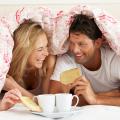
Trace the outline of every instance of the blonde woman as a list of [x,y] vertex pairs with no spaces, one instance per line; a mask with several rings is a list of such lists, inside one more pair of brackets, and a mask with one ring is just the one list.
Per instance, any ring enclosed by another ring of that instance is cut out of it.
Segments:
[[[55,62],[53,61],[55,60],[53,56],[48,56],[48,40],[46,35],[44,31],[39,24],[35,23],[30,20],[23,23],[15,30],[14,35],[14,45],[12,63],[11,61],[10,69],[7,76],[6,82],[4,88],[4,90],[10,90],[14,88],[18,88],[22,94],[30,97],[34,97],[32,96],[35,95],[42,93],[43,91],[48,92],[49,82],[49,77],[51,73],[51,72],[47,72],[50,70],[51,71],[50,66],[52,66],[53,69],[53,67]],[[46,73],[42,67],[44,63],[45,67],[43,68],[48,68]],[[50,65],[48,65],[47,61],[52,61]],[[46,56],[48,58],[45,60]],[[50,74],[46,75],[48,73]],[[45,84],[44,82],[45,80]]]

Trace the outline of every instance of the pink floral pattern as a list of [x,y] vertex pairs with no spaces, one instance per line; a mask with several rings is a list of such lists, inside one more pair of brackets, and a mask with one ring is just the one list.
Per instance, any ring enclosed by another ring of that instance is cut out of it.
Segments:
[[0,49],[0,92],[4,84],[7,72],[8,72],[12,56],[12,50],[14,45],[12,36],[15,29],[26,19],[31,19],[39,23],[43,28],[46,32],[51,44],[50,48],[51,52],[51,53],[56,55],[65,53],[68,49],[68,42],[69,28],[71,23],[73,19],[72,20],[73,15],[82,13],[94,18],[96,23],[102,32],[106,40],[111,48],[119,55],[120,55],[120,22],[104,11],[99,9],[93,9],[86,6],[81,5],[77,6],[76,6],[69,11],[67,12],[63,12],[65,11],[61,10],[55,14],[51,13],[51,11],[47,8],[40,7],[36,8],[31,8],[25,7],[21,8],[7,16],[8,17],[1,17],[0,20],[0,42],[1,40]]
[[105,11],[97,8],[94,9],[83,5],[84,6],[80,5],[73,7],[71,10],[66,13],[63,13],[62,11],[62,15],[57,17],[57,22],[54,28],[53,39],[51,39],[52,43],[52,48],[54,52],[54,54],[63,54],[68,48],[68,44],[67,40],[69,31],[70,24],[72,20],[72,17],[76,14],[81,14],[81,13],[89,16],[95,19],[95,21],[99,28],[102,32],[105,39],[111,48],[115,51],[117,55],[120,55],[120,22],[116,19],[110,15]]
[[10,63],[11,62],[12,54],[13,45],[14,45],[12,36],[11,35],[7,25],[4,21],[3,23],[3,18],[0,18],[0,92],[2,88],[3,88],[7,72],[8,72]]

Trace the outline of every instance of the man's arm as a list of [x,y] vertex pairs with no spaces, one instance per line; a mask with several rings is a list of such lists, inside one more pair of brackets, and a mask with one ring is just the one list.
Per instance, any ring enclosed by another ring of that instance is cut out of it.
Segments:
[[95,93],[92,88],[90,83],[89,80],[88,80],[83,76],[82,76],[77,79],[76,80],[73,84],[72,86],[76,88],[75,89],[74,93],[78,95],[78,96],[81,95],[83,96],[86,101],[90,104],[98,105],[102,104],[100,105],[114,105],[119,106],[120,104],[120,95],[119,90],[115,90],[107,92],[101,93]]
[[112,91],[98,93],[96,97],[96,103],[99,104],[112,105],[120,106],[120,90],[118,89],[114,89],[116,90],[110,90]]
[[69,89],[67,85],[65,85],[58,81],[54,80],[50,80],[50,82],[49,93],[55,94],[56,93],[64,93],[69,92]]
[[117,89],[113,90],[106,92],[97,93],[99,97],[100,96],[104,96],[115,97],[120,97],[120,89]]
[[104,96],[98,96],[97,95],[95,104],[101,105],[99,104],[107,105],[111,105],[120,106],[120,97],[116,97]]

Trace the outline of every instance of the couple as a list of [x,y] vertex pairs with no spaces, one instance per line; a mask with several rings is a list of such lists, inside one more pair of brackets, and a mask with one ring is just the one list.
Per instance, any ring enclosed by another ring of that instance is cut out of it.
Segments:
[[[82,105],[82,99],[85,104],[97,104],[116,105],[120,105],[120,95],[119,88],[120,84],[119,79],[120,81],[119,68],[119,61],[120,57],[115,54],[110,48],[105,47],[101,47],[103,42],[103,37],[101,32],[97,26],[93,18],[88,17],[90,16],[79,14],[75,15],[70,27],[69,32],[69,51],[65,54],[57,58],[57,61],[55,61],[55,57],[51,55],[48,56],[48,51],[47,47],[48,45],[48,41],[46,35],[42,29],[38,24],[31,21],[27,22],[21,24],[18,29],[14,33],[14,38],[15,46],[13,50],[13,57],[4,88],[6,90],[10,90],[10,91],[6,93],[1,102],[1,109],[4,110],[9,109],[13,105],[19,102],[21,94],[27,96],[32,97],[36,92],[33,93],[29,90],[35,90],[38,86],[38,95],[42,86],[46,91],[46,92],[55,93],[68,92],[72,91],[80,97],[80,102]],[[69,85],[64,85],[59,82],[60,78],[60,73],[64,71],[69,68],[77,68],[81,68],[82,76],[75,80],[75,82]],[[42,81],[46,82],[46,85],[40,86]],[[49,85],[49,78],[51,79]],[[9,89],[18,88],[14,90]],[[52,75],[53,68],[54,71]],[[55,70],[54,68],[55,65]]]

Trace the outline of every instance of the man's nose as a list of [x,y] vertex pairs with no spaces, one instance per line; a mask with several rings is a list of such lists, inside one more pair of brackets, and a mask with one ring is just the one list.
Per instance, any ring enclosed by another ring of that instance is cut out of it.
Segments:
[[73,50],[74,53],[77,53],[81,51],[80,47],[78,45],[74,45]]

